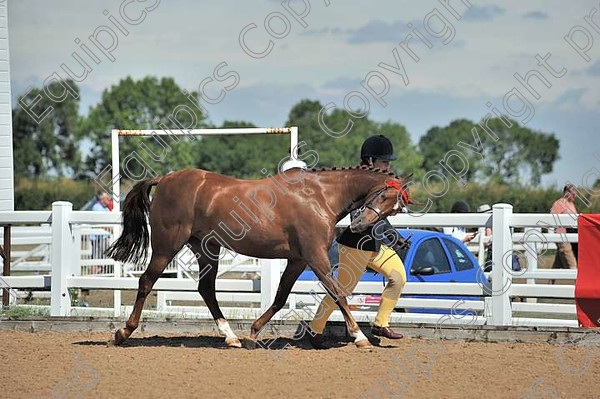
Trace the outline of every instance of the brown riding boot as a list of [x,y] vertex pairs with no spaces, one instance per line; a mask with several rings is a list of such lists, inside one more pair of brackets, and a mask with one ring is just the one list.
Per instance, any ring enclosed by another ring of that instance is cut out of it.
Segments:
[[380,337],[384,337],[390,339],[394,339],[394,340],[403,338],[403,335],[401,333],[397,333],[392,330],[388,327],[385,327],[373,326],[371,330],[371,333],[376,336]]

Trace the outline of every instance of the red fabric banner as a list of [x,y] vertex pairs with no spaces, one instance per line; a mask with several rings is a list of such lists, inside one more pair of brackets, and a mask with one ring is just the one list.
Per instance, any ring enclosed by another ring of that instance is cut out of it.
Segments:
[[581,327],[600,327],[600,219],[600,215],[594,214],[580,214],[578,218],[578,272],[575,287],[575,298],[578,320]]

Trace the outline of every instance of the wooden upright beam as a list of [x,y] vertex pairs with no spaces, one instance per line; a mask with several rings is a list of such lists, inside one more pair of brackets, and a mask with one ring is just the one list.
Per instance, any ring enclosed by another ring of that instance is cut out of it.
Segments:
[[[11,245],[11,225],[4,225],[4,243],[0,250],[3,260],[3,276],[10,276]],[[2,302],[4,307],[9,306],[9,293],[8,289],[3,289]]]

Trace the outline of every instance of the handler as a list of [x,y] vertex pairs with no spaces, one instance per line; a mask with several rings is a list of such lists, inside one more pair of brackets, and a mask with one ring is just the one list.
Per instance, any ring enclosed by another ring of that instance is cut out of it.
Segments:
[[[404,336],[389,329],[389,319],[405,284],[406,280],[405,268],[399,254],[408,244],[396,231],[386,219],[384,220],[360,233],[353,233],[349,228],[345,229],[338,240],[339,264],[337,282],[346,295],[350,295],[360,280],[363,274],[368,267],[385,276],[388,282],[382,293],[380,305],[371,331],[373,335],[393,339],[400,339]],[[388,171],[390,166],[390,162],[396,159],[393,150],[393,146],[389,139],[382,135],[368,137],[364,142],[361,149],[361,164]],[[315,316],[310,326],[317,335],[309,336],[310,343],[316,348],[322,348],[323,332],[327,321],[336,306],[333,299],[329,294],[325,298],[321,303]],[[387,245],[381,243],[384,237],[392,243]],[[355,216],[356,211],[351,213],[351,219]]]

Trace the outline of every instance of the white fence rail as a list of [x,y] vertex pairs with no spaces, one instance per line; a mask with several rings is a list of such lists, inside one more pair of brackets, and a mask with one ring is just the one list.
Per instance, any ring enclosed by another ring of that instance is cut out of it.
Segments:
[[[397,306],[403,308],[451,309],[456,301],[430,298],[408,298],[403,295],[452,296],[479,297],[461,304],[461,309],[469,308],[482,313],[477,323],[499,325],[577,326],[574,304],[574,285],[553,285],[536,283],[541,279],[572,280],[576,279],[576,270],[537,270],[538,256],[547,243],[560,241],[560,234],[541,234],[540,226],[576,227],[576,220],[568,215],[534,214],[512,214],[512,206],[505,204],[495,204],[491,214],[429,214],[421,216],[402,214],[389,218],[393,225],[412,228],[458,226],[481,229],[492,217],[493,227],[493,262],[491,287],[493,295],[485,295],[482,283],[407,283]],[[65,316],[87,312],[86,308],[72,307],[69,289],[91,289],[114,290],[114,307],[103,311],[116,316],[127,314],[132,306],[122,306],[120,290],[137,290],[139,280],[132,275],[142,270],[127,267],[111,260],[106,261],[106,269],[94,274],[89,268],[100,266],[86,260],[95,261],[92,240],[112,241],[111,229],[120,227],[120,212],[73,211],[69,202],[54,202],[52,211],[32,211],[0,212],[0,223],[39,225],[40,232],[51,230],[49,262],[52,276],[3,276],[0,285],[14,289],[51,290],[51,316]],[[247,271],[260,270],[260,280],[217,279],[217,296],[227,317],[256,317],[273,302],[285,261],[279,260],[246,258],[240,255],[219,268]],[[207,309],[202,306],[172,306],[170,302],[199,300],[196,281],[184,275],[176,264],[177,278],[160,278],[154,288],[158,293],[157,310],[170,313],[195,313],[199,317],[208,317]],[[316,281],[298,281],[294,286],[287,305],[290,309],[315,311],[316,304],[315,295],[321,295],[325,292]],[[522,272],[512,272],[510,265],[502,267],[513,250],[522,250],[527,260],[527,268]],[[394,313],[392,321],[425,322],[438,320],[440,314]],[[359,282],[354,294],[379,295],[383,287],[381,283]],[[565,303],[515,302],[514,297],[560,300]],[[372,320],[375,312],[361,309],[354,311],[359,321]],[[357,296],[350,299],[350,303],[357,306],[365,306]],[[514,317],[514,312],[530,314],[534,317]],[[341,312],[335,311],[331,318],[341,320]],[[350,220],[346,217],[338,226],[347,226]],[[577,235],[568,234],[568,241],[576,241]],[[524,228],[523,232],[512,233],[513,228]],[[524,283],[515,284],[512,279],[522,279]],[[12,243],[22,238],[17,232]]]

